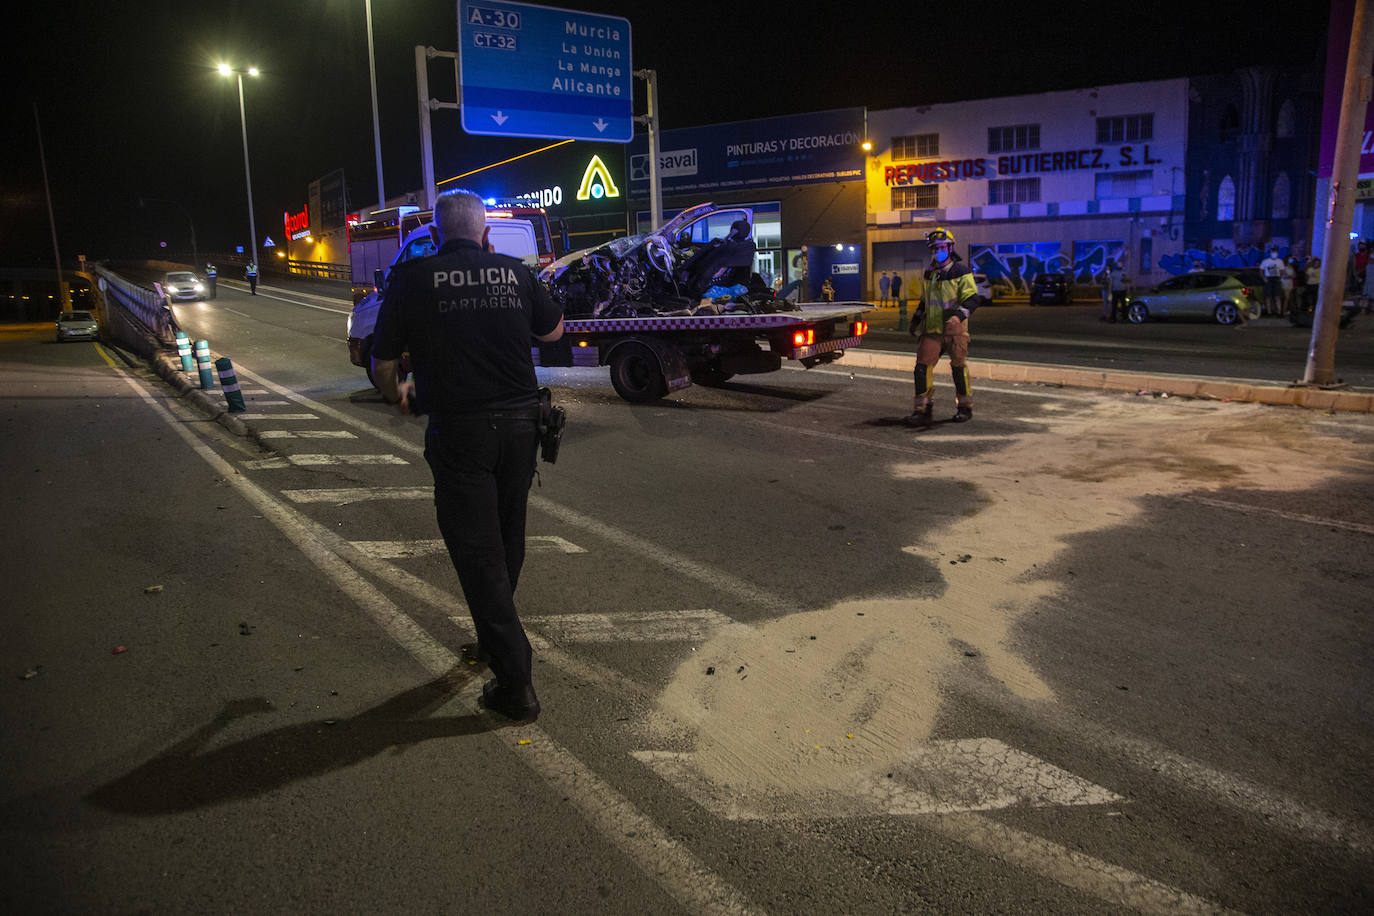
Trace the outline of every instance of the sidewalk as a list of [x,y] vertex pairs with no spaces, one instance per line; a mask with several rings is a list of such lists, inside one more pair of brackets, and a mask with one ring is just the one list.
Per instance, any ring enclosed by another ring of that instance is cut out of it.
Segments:
[[[1164,392],[1174,396],[1249,402],[1280,406],[1292,406],[1333,411],[1374,413],[1374,391],[1347,388],[1325,389],[1314,387],[1286,386],[1263,380],[1228,378],[1204,378],[1177,374],[1104,371],[1052,364],[1038,364],[971,358],[967,364],[972,379],[1037,383],[1106,390]],[[912,372],[915,364],[914,354],[861,348],[846,351],[839,366],[859,367]]]

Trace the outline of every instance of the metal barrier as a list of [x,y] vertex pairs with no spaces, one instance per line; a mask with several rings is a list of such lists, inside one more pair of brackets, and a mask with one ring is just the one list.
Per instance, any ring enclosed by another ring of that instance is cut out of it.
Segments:
[[138,285],[100,265],[94,265],[92,271],[97,279],[96,285],[105,303],[105,334],[114,342],[122,345],[143,357],[149,357],[161,346],[175,346],[174,333],[179,330],[175,318],[164,297],[154,290]]
[[315,262],[296,260],[287,258],[286,265],[288,273],[299,276],[305,276],[314,278],[351,280],[351,265],[325,262]]

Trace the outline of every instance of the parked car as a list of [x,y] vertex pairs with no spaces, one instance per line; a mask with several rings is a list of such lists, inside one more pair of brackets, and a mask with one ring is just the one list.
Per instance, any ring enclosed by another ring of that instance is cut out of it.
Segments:
[[1257,271],[1233,270],[1211,270],[1198,273],[1190,273],[1172,277],[1152,289],[1127,294],[1126,305],[1128,318],[1133,323],[1140,324],[1150,319],[1183,318],[1204,318],[1227,326],[1236,324],[1244,317],[1254,318],[1259,316],[1262,287],[1246,281],[1260,279]]
[[61,313],[56,322],[56,342],[81,339],[94,340],[98,338],[98,325],[93,315],[87,311],[74,310]]
[[1067,304],[1071,301],[1072,293],[1072,284],[1071,277],[1065,273],[1038,273],[1033,280],[1029,297],[1030,305],[1046,304]]
[[164,290],[169,301],[195,301],[203,299],[206,291],[204,284],[194,273],[187,271],[175,271],[166,273],[164,283]]

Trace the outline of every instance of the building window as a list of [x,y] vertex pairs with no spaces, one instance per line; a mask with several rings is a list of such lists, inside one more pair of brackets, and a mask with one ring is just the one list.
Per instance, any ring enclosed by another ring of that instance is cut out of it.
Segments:
[[934,209],[939,207],[939,184],[929,184],[906,187],[895,187],[891,189],[891,209],[895,210],[916,209]]
[[1235,206],[1235,187],[1232,179],[1229,175],[1224,177],[1219,186],[1217,208],[1217,221],[1233,221]]
[[1285,100],[1280,107],[1276,119],[1275,133],[1277,138],[1286,139],[1294,137],[1296,132],[1295,125],[1295,111],[1291,100]]
[[1277,220],[1290,218],[1290,197],[1291,189],[1290,180],[1286,172],[1280,172],[1273,186],[1271,219]]
[[988,205],[1037,202],[1041,201],[1041,178],[1034,178],[999,180],[988,181]]
[[1154,193],[1152,169],[1119,172],[1099,173],[1096,177],[1096,199],[1101,200],[1152,196]]
[[1040,149],[1040,124],[1030,124],[988,128],[988,151],[992,153]]
[[1097,118],[1097,144],[1113,144],[1149,140],[1153,139],[1153,113],[1124,116]]
[[910,135],[892,138],[892,157],[894,161],[926,158],[939,155],[939,136],[937,132],[928,134]]

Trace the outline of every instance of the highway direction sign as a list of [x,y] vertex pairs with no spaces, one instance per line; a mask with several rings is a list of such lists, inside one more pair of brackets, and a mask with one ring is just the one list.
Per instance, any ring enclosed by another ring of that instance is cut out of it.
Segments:
[[461,125],[468,134],[629,142],[634,133],[630,23],[628,19],[503,0],[458,0],[458,31]]

